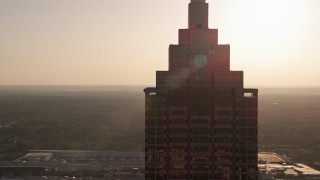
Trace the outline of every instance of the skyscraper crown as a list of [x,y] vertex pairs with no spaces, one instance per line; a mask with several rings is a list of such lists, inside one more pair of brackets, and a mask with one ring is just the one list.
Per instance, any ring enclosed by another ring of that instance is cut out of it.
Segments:
[[199,28],[208,28],[208,3],[206,3],[206,0],[191,0],[191,2],[189,5],[189,27],[190,29]]

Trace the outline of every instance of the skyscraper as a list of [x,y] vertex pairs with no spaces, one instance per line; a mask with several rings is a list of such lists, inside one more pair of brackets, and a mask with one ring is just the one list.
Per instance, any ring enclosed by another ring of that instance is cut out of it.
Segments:
[[257,179],[258,170],[257,165],[257,117],[258,89],[243,89],[243,71],[230,71],[230,45],[218,45],[218,29],[208,29],[208,5],[205,0],[191,0],[189,7],[189,29],[179,29],[179,45],[169,45],[169,71],[156,71],[156,87],[145,89],[145,147],[146,179],[191,179],[195,180],[218,179]]

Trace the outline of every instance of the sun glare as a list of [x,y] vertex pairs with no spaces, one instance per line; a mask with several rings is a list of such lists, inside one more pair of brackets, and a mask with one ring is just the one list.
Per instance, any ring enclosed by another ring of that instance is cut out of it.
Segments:
[[[266,53],[266,50],[272,50],[272,54],[285,53],[283,49],[285,47],[289,49],[294,44],[300,41],[307,32],[305,31],[307,20],[306,2],[303,0],[289,0],[291,1],[283,0],[245,0],[243,1],[235,1],[234,11],[235,28],[238,29],[237,34],[232,36],[234,36],[234,43],[240,43],[247,42],[252,50],[257,53]],[[265,63],[272,63],[272,61],[265,61]]]
[[245,27],[246,32],[243,32],[250,35],[253,39],[257,39],[261,40],[265,43],[272,43],[281,41],[288,42],[293,38],[295,38],[300,33],[301,28],[305,22],[305,18],[306,12],[304,7],[305,5],[303,0],[289,0],[291,1],[283,0],[246,0],[237,3],[239,12],[237,13],[239,21],[238,27]]

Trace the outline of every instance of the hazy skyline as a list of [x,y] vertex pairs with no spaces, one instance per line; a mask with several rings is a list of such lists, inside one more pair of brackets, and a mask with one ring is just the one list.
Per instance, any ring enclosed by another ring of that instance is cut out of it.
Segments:
[[[97,0],[93,1],[83,0],[72,1],[58,0],[53,1],[33,0],[1,0],[0,5],[0,85],[147,85],[155,85],[155,70],[168,70],[168,44],[177,44],[178,29],[187,28],[187,7],[190,0],[163,0],[159,1],[149,0]],[[268,86],[320,86],[320,47],[318,43],[320,39],[320,23],[318,19],[320,15],[320,0],[245,0],[241,1],[235,0],[207,0],[210,6],[209,27],[219,29],[219,44],[231,44],[231,70],[244,70],[245,87]]]

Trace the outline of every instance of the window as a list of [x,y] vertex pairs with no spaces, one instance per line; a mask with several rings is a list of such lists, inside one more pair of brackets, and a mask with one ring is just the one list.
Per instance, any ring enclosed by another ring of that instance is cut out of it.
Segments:
[[185,152],[185,147],[181,146],[175,146],[171,148],[171,152]]
[[224,146],[218,146],[220,147],[216,147],[216,152],[219,153],[231,152],[232,149],[228,147]]
[[163,133],[163,129],[161,128],[149,128],[148,131],[148,135],[162,135]]
[[252,98],[253,97],[253,93],[244,93],[244,97],[248,98]]
[[196,27],[198,28],[202,28],[202,24],[197,24]]
[[193,135],[206,134],[208,134],[209,131],[208,128],[194,128],[192,132]]
[[185,157],[183,156],[172,156],[172,161],[184,161],[185,159]]
[[207,173],[194,173],[193,176],[193,178],[191,179],[196,180],[208,180],[209,178]]
[[209,160],[208,156],[193,156],[192,159],[193,161],[202,162],[208,162]]
[[230,138],[222,137],[218,137],[220,138],[216,138],[215,141],[217,143],[231,143],[232,141],[232,139]]
[[218,119],[228,119],[232,118],[233,112],[233,108],[231,107],[215,107],[215,117]]
[[172,169],[173,170],[184,170],[185,168],[184,164],[185,165],[183,162],[173,162]]
[[232,167],[223,165],[219,165],[215,168],[218,170],[223,171],[228,171],[232,169],[230,168]]
[[173,128],[171,131],[172,134],[184,134],[185,133],[185,129],[183,128]]
[[192,123],[195,124],[206,124],[206,126],[209,122],[211,118],[210,116],[191,116],[190,118]]
[[185,124],[185,120],[183,119],[179,119],[171,118],[171,124],[176,125],[184,125]]
[[187,112],[187,111],[186,107],[171,107],[170,110],[170,116],[177,117],[186,116]]
[[158,138],[154,138],[150,137],[152,138],[147,138],[147,143],[150,144],[163,144],[163,138],[157,137]]
[[149,118],[151,119],[147,119],[147,125],[152,126],[157,126],[165,124],[164,123],[162,118],[155,118],[157,119],[153,118]]
[[210,142],[208,137],[193,137],[192,140],[192,142],[197,143],[209,143]]
[[184,143],[185,142],[185,138],[183,137],[173,137],[172,139],[171,137],[171,142],[174,143]]
[[232,131],[232,129],[224,128],[218,128],[220,129],[216,129],[215,133],[218,134],[230,134]]
[[193,147],[193,152],[207,152],[208,151],[208,147],[202,147],[198,146],[200,147]]
[[231,125],[231,120],[229,119],[217,119],[216,121],[215,119],[215,124],[218,125]]
[[209,167],[208,165],[193,165],[192,167],[193,171],[208,171]]

